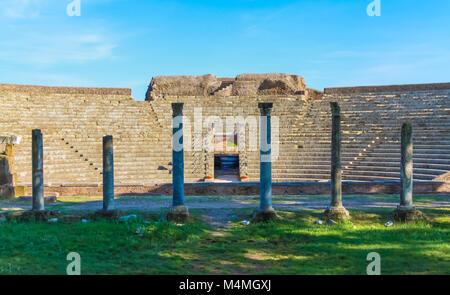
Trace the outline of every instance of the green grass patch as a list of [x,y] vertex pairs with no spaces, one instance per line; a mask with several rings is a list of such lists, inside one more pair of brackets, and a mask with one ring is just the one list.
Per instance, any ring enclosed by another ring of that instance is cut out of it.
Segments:
[[431,221],[415,224],[395,224],[391,227],[383,226],[393,210],[389,208],[363,211],[351,211],[353,221],[333,226],[314,224],[322,211],[308,210],[292,212],[281,211],[282,221],[244,226],[240,222],[248,217],[252,209],[234,209],[232,226],[227,230],[216,230],[198,218],[205,210],[190,210],[194,221],[181,225],[160,221],[160,213],[125,212],[138,214],[138,218],[126,222],[96,221],[68,223],[36,223],[0,222],[0,274],[65,274],[68,263],[65,258],[69,252],[78,252],[81,256],[81,274],[361,274],[365,274],[368,263],[366,259],[368,252],[378,252],[381,256],[381,274],[450,274],[450,220],[449,209],[423,209]]

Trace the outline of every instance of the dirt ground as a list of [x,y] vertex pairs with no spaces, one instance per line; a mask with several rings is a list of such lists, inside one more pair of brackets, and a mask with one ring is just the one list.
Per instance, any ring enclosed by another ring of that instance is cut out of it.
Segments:
[[[247,196],[219,197],[215,196],[211,197],[188,197],[184,197],[189,208],[196,209],[228,209],[257,207],[259,202],[259,196]],[[329,204],[329,197],[323,196],[274,196],[273,201],[273,208],[281,210],[297,210],[310,209],[317,210],[326,208]],[[126,210],[132,210],[155,211],[165,208],[171,204],[170,197],[121,197],[115,200],[116,208]],[[344,206],[350,209],[363,208],[395,208],[398,204],[398,200],[393,196],[369,196],[357,196],[343,197]],[[97,198],[91,201],[75,203],[71,200],[66,202],[63,197],[56,204],[61,205],[70,210],[97,210],[102,207],[102,201]],[[432,199],[423,204],[423,200],[414,204],[419,208],[450,208],[450,195],[440,195],[438,201]],[[21,208],[26,209],[31,205],[30,201],[0,201],[0,210],[8,208]]]
[[[234,214],[233,209],[246,208],[258,208],[259,200],[259,196],[226,196],[188,197],[186,199],[186,204],[189,209],[203,209],[201,216],[205,221],[218,228],[224,228],[228,226],[228,221],[234,219]],[[330,204],[329,196],[273,196],[273,206],[275,210],[319,210],[324,209]],[[124,210],[153,211],[165,211],[171,204],[171,197],[119,197],[115,202],[116,209]],[[398,196],[392,195],[366,195],[364,196],[344,196],[344,206],[349,209],[394,208],[399,204]],[[46,204],[49,209],[53,207],[70,211],[94,211],[100,209],[102,206],[101,196],[93,199],[86,198],[78,200],[75,198],[59,198],[58,203]],[[415,201],[417,208],[450,208],[450,195],[422,196]],[[10,201],[0,201],[0,211],[21,210],[26,210],[31,208],[31,201],[21,201],[14,200]]]

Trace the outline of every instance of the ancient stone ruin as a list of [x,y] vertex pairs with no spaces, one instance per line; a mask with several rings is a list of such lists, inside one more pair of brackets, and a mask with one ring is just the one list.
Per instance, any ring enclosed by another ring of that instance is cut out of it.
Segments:
[[[330,102],[338,102],[341,110],[341,169],[344,192],[373,192],[396,193],[400,191],[400,132],[403,122],[411,122],[414,127],[414,163],[413,172],[416,192],[449,191],[450,169],[450,83],[332,88],[327,88],[322,92],[307,87],[303,78],[297,75],[279,74],[243,74],[233,78],[218,78],[212,75],[198,76],[161,76],[152,79],[145,101],[135,101],[130,89],[55,87],[0,84],[0,99],[3,115],[0,125],[1,136],[21,136],[22,142],[14,145],[13,168],[2,164],[3,186],[13,185],[8,174],[15,175],[14,188],[26,195],[31,195],[32,172],[31,167],[31,130],[42,129],[44,148],[44,179],[46,192],[73,195],[101,195],[103,178],[102,140],[105,135],[114,136],[114,182],[116,194],[127,193],[143,193],[170,194],[173,174],[172,145],[172,103],[184,103],[184,180],[187,194],[258,194],[256,183],[260,178],[259,140],[252,135],[259,133],[259,103],[272,103],[272,137],[278,140],[272,147],[272,177],[274,194],[330,193],[330,169],[332,118]],[[218,123],[219,119],[225,123],[227,117],[238,118],[233,132],[228,132]],[[200,186],[209,182],[215,183],[215,187]],[[218,149],[220,145],[230,147],[227,151]],[[292,182],[288,187],[279,183]],[[256,147],[250,148],[255,139]]]
[[17,176],[15,172],[14,153],[14,145],[21,143],[21,138],[13,135],[14,136],[0,136],[0,199],[11,199],[15,197],[15,186],[17,183]]
[[305,95],[318,96],[320,92],[306,87],[303,77],[296,75],[292,75],[277,73],[272,74],[245,74],[239,75],[235,78],[218,78],[213,75],[195,76],[161,76],[153,78],[150,84],[147,96],[147,100],[153,100],[159,97],[182,96],[213,96],[228,97],[232,96],[253,97],[259,95]]

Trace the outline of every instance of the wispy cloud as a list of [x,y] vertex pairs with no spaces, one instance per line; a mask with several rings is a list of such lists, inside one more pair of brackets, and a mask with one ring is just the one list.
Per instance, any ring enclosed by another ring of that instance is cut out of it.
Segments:
[[61,32],[49,34],[43,32],[39,33],[23,33],[9,40],[0,41],[0,59],[11,62],[41,65],[48,65],[64,63],[79,63],[111,58],[113,57],[113,50],[117,45],[100,31],[94,33],[90,32],[68,33]]
[[39,16],[41,8],[48,1],[44,0],[2,0],[0,3],[0,15],[5,18],[19,19],[28,18],[35,18]]
[[[0,29],[1,33],[0,44],[0,60],[5,62],[30,66],[44,66],[76,64],[112,58],[114,49],[119,45],[115,34],[111,32],[110,24],[100,19],[96,19],[85,17],[75,18],[67,17],[65,7],[73,0],[0,0]],[[100,0],[92,0],[88,3],[96,3]],[[87,5],[87,1],[82,3]]]

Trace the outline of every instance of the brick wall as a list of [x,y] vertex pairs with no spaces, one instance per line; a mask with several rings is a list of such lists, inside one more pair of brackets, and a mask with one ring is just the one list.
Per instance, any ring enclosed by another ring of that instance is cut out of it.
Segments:
[[[194,108],[202,108],[203,117],[218,116],[224,121],[227,116],[259,116],[258,102],[274,102],[272,115],[279,118],[279,156],[273,164],[273,181],[329,181],[330,132],[331,122],[329,101],[340,101],[342,112],[344,179],[360,181],[383,180],[397,180],[399,176],[399,149],[398,136],[402,122],[407,120],[414,121],[416,140],[415,179],[432,180],[449,171],[450,163],[449,147],[450,141],[449,101],[450,87],[449,83],[375,87],[327,88],[322,99],[308,99],[303,95],[232,97],[183,96],[159,97],[151,101],[142,102],[133,100],[130,89],[84,88],[28,86],[0,84],[0,102],[2,106],[2,117],[0,121],[0,135],[19,135],[23,137],[22,143],[16,147],[15,156],[18,184],[31,185],[31,129],[42,129],[44,136],[44,178],[47,185],[100,185],[102,180],[102,135],[114,135],[116,185],[157,185],[171,182],[171,102],[185,102],[184,113],[190,120],[194,131]],[[185,182],[203,181],[206,176],[214,176],[213,152],[197,151],[185,151]],[[238,133],[238,144],[247,144],[247,148],[239,151],[240,175],[247,181],[259,181],[259,139],[256,151],[250,150],[248,128],[246,133]],[[204,126],[196,138],[193,134],[192,141],[210,138],[216,133]]]

